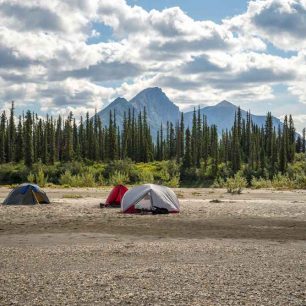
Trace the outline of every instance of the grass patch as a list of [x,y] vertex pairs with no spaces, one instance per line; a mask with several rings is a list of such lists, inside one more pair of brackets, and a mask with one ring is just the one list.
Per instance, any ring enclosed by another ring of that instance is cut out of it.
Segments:
[[83,198],[83,196],[78,194],[67,194],[63,195],[63,198],[66,199],[78,199]]
[[192,192],[192,195],[195,196],[200,196],[203,195],[199,192]]

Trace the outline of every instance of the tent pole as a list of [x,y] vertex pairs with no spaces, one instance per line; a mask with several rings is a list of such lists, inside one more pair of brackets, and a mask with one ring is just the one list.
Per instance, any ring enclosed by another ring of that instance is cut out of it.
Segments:
[[36,202],[36,204],[40,204],[34,192],[33,191],[32,189],[31,191]]

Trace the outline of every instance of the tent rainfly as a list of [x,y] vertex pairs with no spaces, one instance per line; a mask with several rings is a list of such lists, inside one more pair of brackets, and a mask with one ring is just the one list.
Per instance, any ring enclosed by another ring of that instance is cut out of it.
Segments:
[[20,185],[14,189],[12,190],[3,203],[5,205],[24,205],[45,204],[49,204],[50,202],[46,194],[43,190],[41,190],[39,186],[34,184],[25,183],[25,184]]
[[180,211],[179,202],[176,195],[170,188],[162,186],[151,184],[146,184],[134,188],[126,192],[121,202],[121,209],[123,213],[128,213],[132,214],[141,212],[142,211],[166,211],[170,213],[177,213]]
[[110,193],[105,203],[105,207],[120,207],[121,201],[124,195],[128,190],[128,188],[122,185],[118,185],[114,187]]

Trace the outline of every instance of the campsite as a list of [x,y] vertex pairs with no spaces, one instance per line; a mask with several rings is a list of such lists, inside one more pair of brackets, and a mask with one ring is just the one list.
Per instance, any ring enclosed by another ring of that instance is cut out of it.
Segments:
[[103,306],[107,305],[164,306],[306,306],[306,0],[237,0],[233,1],[165,0],[0,0],[0,306]]
[[[123,214],[119,207],[101,209],[99,204],[106,201],[113,188],[43,188],[52,204],[42,205],[0,205],[1,285],[1,305],[159,305],[203,305],[203,300],[209,305],[239,305],[302,305],[306,302],[305,287],[306,191],[245,190],[241,195],[230,195],[223,189],[189,189],[179,188],[173,189],[179,200],[181,212],[177,214]],[[5,199],[11,190],[5,187],[0,187],[0,201]]]

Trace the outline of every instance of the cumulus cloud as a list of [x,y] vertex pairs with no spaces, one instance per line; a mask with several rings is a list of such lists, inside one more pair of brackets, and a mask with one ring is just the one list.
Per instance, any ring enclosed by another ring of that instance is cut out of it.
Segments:
[[[206,103],[211,104],[226,98],[235,102],[273,99],[273,87],[276,83],[288,86],[288,90],[302,101],[306,101],[306,95],[303,85],[306,78],[305,40],[302,35],[305,31],[305,16],[306,0],[282,0],[250,1],[247,13],[225,20],[220,24],[207,20],[194,20],[178,7],[148,11],[137,5],[128,5],[125,0],[108,1],[102,0],[55,0],[51,1],[39,0],[0,0],[0,98],[2,103],[15,98],[17,103],[38,103],[42,111],[48,111],[56,114],[71,111],[77,114],[89,110],[100,109],[119,95],[131,98],[141,90],[147,87],[158,86],[164,88],[171,99],[182,107]],[[99,24],[111,27],[113,34],[108,41],[102,41],[89,45],[88,39],[97,33],[97,29],[93,26]],[[298,53],[289,59],[270,54],[267,46],[271,43],[284,50],[294,50]]]
[[249,2],[248,11],[244,14],[237,16],[226,22],[232,26],[232,29],[239,31],[243,30],[248,35],[252,34],[256,36],[260,36],[272,43],[277,47],[281,49],[294,51],[298,50],[305,49],[306,45],[305,35],[306,31],[306,0],[258,0]]
[[[58,14],[46,8],[37,6],[31,6],[24,4],[11,2],[9,3],[0,3],[0,10],[2,18],[6,19],[6,22],[12,27],[20,31],[27,31],[40,30],[60,32],[65,31],[65,27],[63,22]],[[28,18],[29,15],[31,15],[32,19]],[[15,21],[18,20],[18,22]]]

